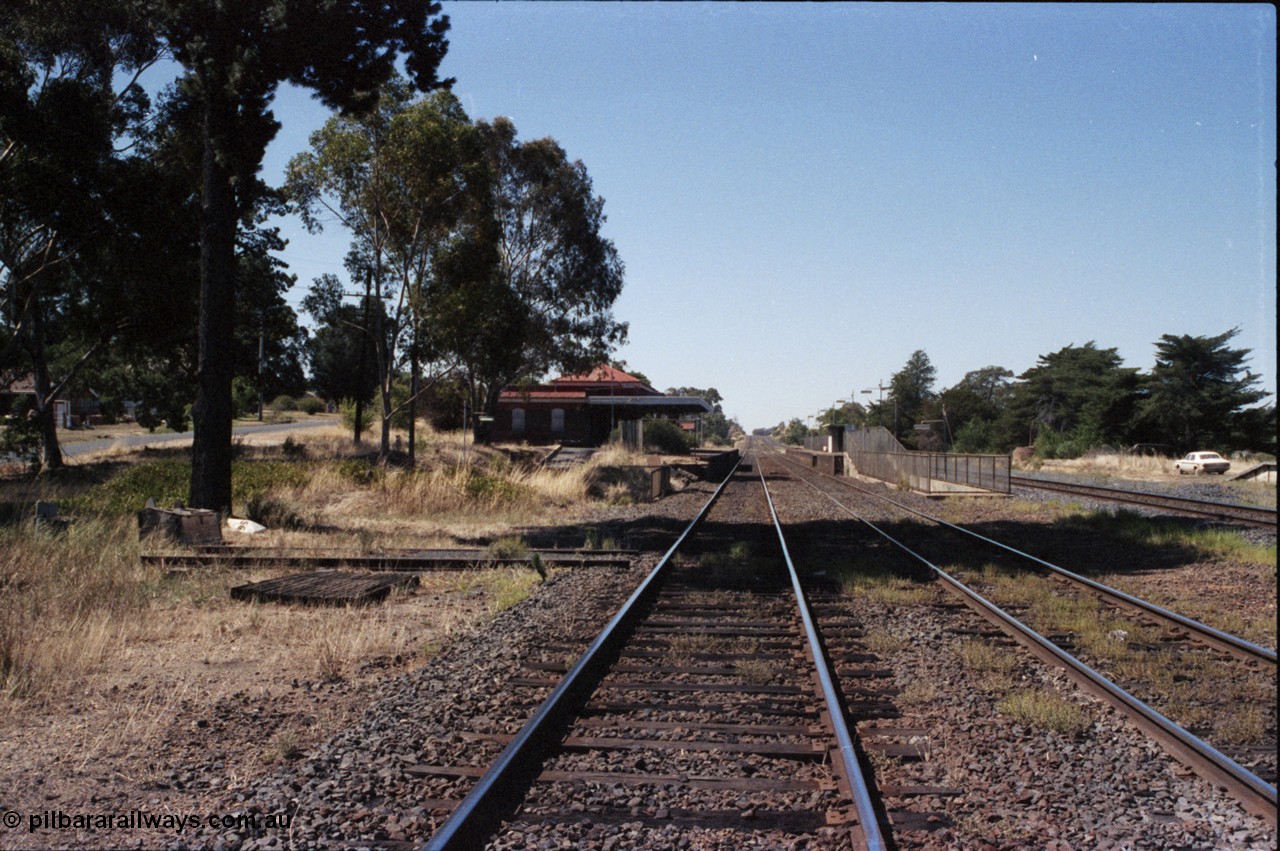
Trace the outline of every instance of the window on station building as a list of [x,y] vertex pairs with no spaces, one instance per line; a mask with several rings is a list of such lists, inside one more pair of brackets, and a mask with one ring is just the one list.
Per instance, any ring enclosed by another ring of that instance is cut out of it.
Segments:
[[511,429],[513,433],[522,433],[525,429],[525,410],[520,408],[514,408],[511,413]]
[[551,434],[563,434],[565,426],[564,424],[565,414],[564,409],[557,408],[551,410]]

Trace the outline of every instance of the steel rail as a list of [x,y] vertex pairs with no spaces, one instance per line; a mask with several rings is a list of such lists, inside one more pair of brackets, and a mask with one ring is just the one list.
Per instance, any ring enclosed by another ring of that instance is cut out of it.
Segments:
[[1156,507],[1193,516],[1222,521],[1236,521],[1274,530],[1277,525],[1276,509],[1202,500],[1092,485],[1087,485],[1030,477],[1010,477],[1011,485],[1034,489],[1049,490],[1072,495],[1089,496],[1111,501],[1148,507]]
[[[1056,574],[1086,587],[1116,604],[1144,614],[1168,620],[1191,632],[1203,642],[1246,661],[1261,661],[1277,665],[1277,652],[1232,634],[1222,631],[1150,602],[1098,582],[971,530],[918,510],[881,494],[875,493],[824,473],[794,466],[889,503],[904,511],[974,538],[1033,562]],[[781,456],[789,464],[795,463]]]
[[757,462],[757,469],[785,561],[803,625],[809,650],[812,657],[826,707],[837,742],[841,769],[858,813],[859,827],[867,851],[883,851],[887,845],[882,834],[874,801],[859,763],[838,691],[799,577],[789,552],[780,522],[767,484]]
[[1161,744],[1170,755],[1189,767],[1207,781],[1224,787],[1250,812],[1275,826],[1277,822],[1277,791],[1275,787],[1178,725],[1066,652],[953,577],[918,553],[807,480],[798,478],[802,482],[830,500],[836,507],[854,518],[925,566],[950,589],[961,596],[967,604],[1033,652],[1041,661],[1059,666],[1076,682],[1123,713],[1148,735]]
[[630,629],[657,592],[660,580],[672,558],[695,528],[700,524],[732,479],[742,461],[741,457],[694,518],[581,657],[431,838],[424,847],[430,851],[449,849],[472,849],[480,847],[539,771],[543,759],[554,745],[550,735],[562,728],[572,714],[597,686],[601,677],[625,640]]

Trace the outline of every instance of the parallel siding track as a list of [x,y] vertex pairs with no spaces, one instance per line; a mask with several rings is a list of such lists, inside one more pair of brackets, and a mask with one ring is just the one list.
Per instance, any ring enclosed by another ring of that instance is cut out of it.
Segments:
[[1277,528],[1276,509],[1177,497],[1129,490],[1062,482],[1046,479],[1026,477],[1011,477],[1011,486],[1032,489],[1046,490],[1071,495],[1160,509],[1180,514],[1227,523],[1240,523],[1269,529],[1273,531]]
[[[842,480],[815,473],[780,456],[770,455],[767,462],[777,475],[791,475],[818,491],[849,516],[861,522],[917,560],[969,605],[1045,662],[1060,667],[1081,686],[1113,705],[1175,757],[1212,783],[1225,788],[1250,811],[1274,825],[1277,819],[1276,787],[1148,705],[1071,655],[1056,643],[1038,633],[912,549],[905,542],[895,539],[847,504],[847,498],[832,493],[832,484],[867,495],[871,492]],[[1276,652],[1213,629],[1088,580],[937,518],[929,518],[937,523],[1015,553],[1083,583],[1099,593],[1108,592],[1113,600],[1140,607],[1147,616],[1167,619],[1173,629],[1197,631],[1197,638],[1244,657],[1259,675],[1268,677],[1274,686]],[[877,498],[913,514],[928,517],[880,494]]]

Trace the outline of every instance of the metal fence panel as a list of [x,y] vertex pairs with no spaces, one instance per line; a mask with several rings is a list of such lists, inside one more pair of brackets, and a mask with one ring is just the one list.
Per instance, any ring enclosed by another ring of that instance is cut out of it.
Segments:
[[1002,493],[1010,493],[1010,456],[956,454],[904,451],[896,452],[862,451],[847,452],[856,472],[894,484],[905,486],[927,493],[942,493],[948,490],[943,483],[976,488]]
[[[1003,493],[1010,493],[1010,456],[942,453],[913,451],[905,448],[887,428],[875,427],[859,429],[847,428],[844,437],[845,454],[849,458],[852,468],[860,474],[927,493],[942,493],[950,490],[945,485],[956,485]],[[804,447],[811,451],[826,452],[828,435],[818,435],[805,438]]]

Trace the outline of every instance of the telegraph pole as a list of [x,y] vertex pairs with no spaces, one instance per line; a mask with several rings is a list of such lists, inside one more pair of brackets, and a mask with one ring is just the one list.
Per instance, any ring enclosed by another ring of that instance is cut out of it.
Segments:
[[366,372],[366,352],[368,344],[369,308],[371,281],[371,272],[366,272],[366,277],[363,308],[362,333],[360,344],[360,350],[356,397],[355,402],[354,442],[356,446],[361,446],[361,440],[363,409],[363,382]]
[[264,405],[263,384],[264,356],[264,342],[265,330],[264,325],[260,325],[258,360],[258,374],[257,378],[258,404],[257,421],[263,422],[263,409]]

